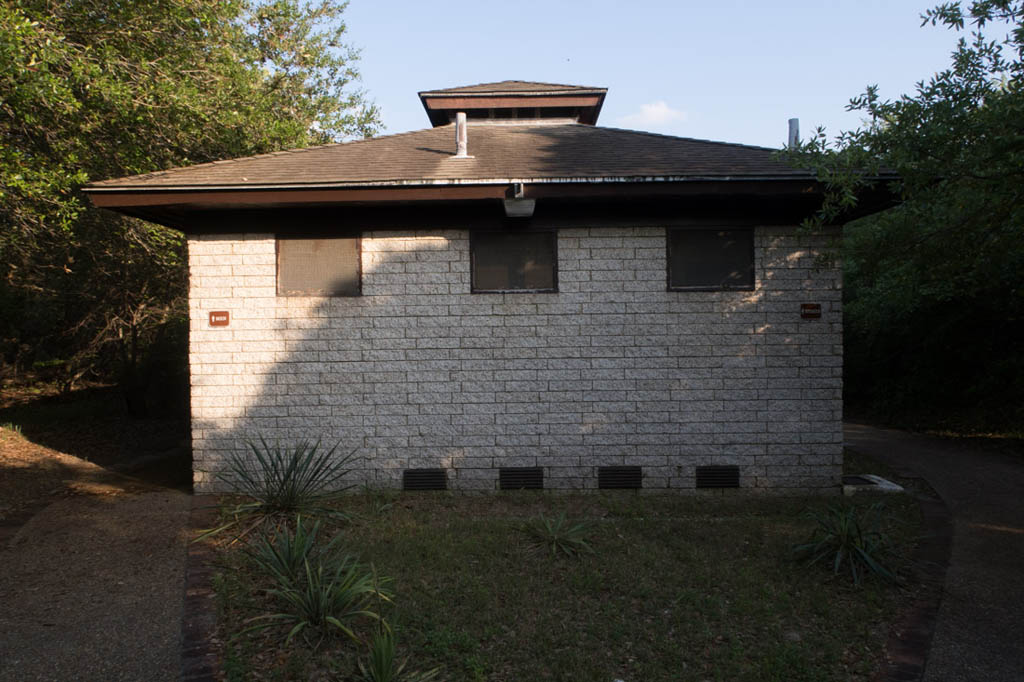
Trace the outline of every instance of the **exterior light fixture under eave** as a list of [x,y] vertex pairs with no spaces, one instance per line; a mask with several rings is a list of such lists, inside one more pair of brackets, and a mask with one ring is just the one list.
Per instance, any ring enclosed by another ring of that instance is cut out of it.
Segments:
[[508,198],[504,199],[505,215],[510,218],[528,218],[533,216],[536,200],[524,198],[524,188],[523,184],[517,182],[512,184],[512,198]]

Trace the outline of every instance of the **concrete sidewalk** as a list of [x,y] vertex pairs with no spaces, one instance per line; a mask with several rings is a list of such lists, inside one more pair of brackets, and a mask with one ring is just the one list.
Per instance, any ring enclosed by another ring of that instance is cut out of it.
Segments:
[[924,678],[926,682],[1019,682],[1024,679],[1024,458],[978,448],[956,440],[919,436],[899,431],[847,423],[844,430],[847,446],[881,461],[899,472],[907,472],[924,478],[946,502],[953,518],[953,547],[938,619]]
[[1,681],[52,680],[178,680],[181,672],[181,640],[185,561],[191,496],[178,491],[163,489],[100,495],[80,495],[54,502],[30,519],[0,551],[0,677]]

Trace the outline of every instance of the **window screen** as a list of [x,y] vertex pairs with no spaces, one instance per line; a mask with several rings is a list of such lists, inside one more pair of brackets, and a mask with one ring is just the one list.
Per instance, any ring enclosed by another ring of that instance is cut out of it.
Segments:
[[753,229],[679,229],[668,231],[669,290],[689,289],[754,289]]
[[473,233],[471,246],[472,256],[472,288],[473,292],[529,291],[552,292],[556,290],[556,234],[552,232],[493,232],[489,233]]
[[278,257],[277,280],[277,294],[283,296],[295,295],[318,296],[358,296],[360,292],[359,238],[325,238],[321,239],[282,237],[277,240]]

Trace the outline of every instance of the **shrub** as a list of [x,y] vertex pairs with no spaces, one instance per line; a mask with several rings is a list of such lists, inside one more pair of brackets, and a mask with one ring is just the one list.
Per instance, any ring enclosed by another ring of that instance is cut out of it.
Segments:
[[897,582],[896,574],[883,563],[885,556],[890,552],[891,542],[881,526],[883,506],[877,502],[862,510],[853,505],[832,503],[823,511],[809,510],[805,515],[817,524],[807,541],[793,547],[794,557],[808,565],[823,563],[831,565],[833,573],[837,575],[847,566],[854,584],[860,586],[865,576],[871,574],[892,582]]
[[563,512],[553,518],[548,518],[543,515],[524,524],[522,530],[533,540],[536,545],[549,549],[553,556],[558,555],[573,558],[579,558],[582,553],[594,553],[593,547],[589,544],[588,535],[592,528],[592,524],[588,522],[579,522],[573,523],[567,520]]

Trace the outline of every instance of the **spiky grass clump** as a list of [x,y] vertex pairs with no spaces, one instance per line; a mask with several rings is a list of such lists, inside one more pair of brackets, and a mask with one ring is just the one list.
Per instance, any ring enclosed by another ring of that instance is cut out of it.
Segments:
[[585,521],[575,522],[568,521],[564,513],[560,513],[557,517],[549,518],[542,515],[525,523],[521,528],[533,541],[536,545],[548,549],[553,556],[563,556],[571,558],[578,558],[584,553],[593,554],[594,550],[589,541],[589,537],[594,524]]
[[282,575],[275,575],[276,586],[268,591],[281,608],[277,612],[260,615],[249,621],[254,623],[246,632],[278,626],[288,627],[285,644],[301,633],[316,647],[331,632],[340,632],[355,641],[360,641],[351,626],[352,620],[363,617],[380,621],[380,614],[370,608],[374,600],[381,602],[390,601],[391,595],[380,586],[389,581],[377,577],[372,570],[360,565],[352,555],[326,555],[311,563],[308,559],[303,561],[303,569],[298,580],[291,580]]
[[405,671],[409,659],[399,660],[398,657],[394,632],[382,622],[382,626],[376,631],[369,644],[369,654],[366,660],[359,660],[358,665],[364,682],[428,682],[436,678],[440,672],[440,668],[436,668],[426,671]]
[[890,582],[897,582],[896,573],[884,564],[892,548],[892,543],[882,527],[883,507],[879,502],[862,509],[850,504],[831,503],[824,511],[810,510],[805,514],[817,524],[807,541],[793,547],[794,557],[808,565],[824,564],[830,565],[835,576],[848,571],[854,584],[859,587],[867,575],[874,575]]
[[231,493],[248,498],[228,511],[231,520],[219,527],[204,532],[202,537],[218,533],[250,519],[254,522],[241,532],[240,536],[267,520],[279,520],[300,514],[315,517],[327,517],[343,520],[349,518],[345,512],[331,506],[352,485],[343,485],[344,478],[352,471],[348,466],[354,454],[336,455],[340,443],[329,449],[323,449],[320,442],[301,441],[293,447],[284,447],[277,443],[271,445],[261,435],[258,442],[247,441],[247,454],[233,453],[229,456],[226,469],[216,474]]
[[294,585],[300,583],[304,576],[306,564],[331,556],[336,550],[335,541],[322,548],[317,542],[317,537],[320,530],[320,521],[313,523],[311,527],[307,527],[300,515],[295,518],[294,530],[286,526],[273,533],[264,533],[246,548],[245,552],[256,569],[281,585]]

